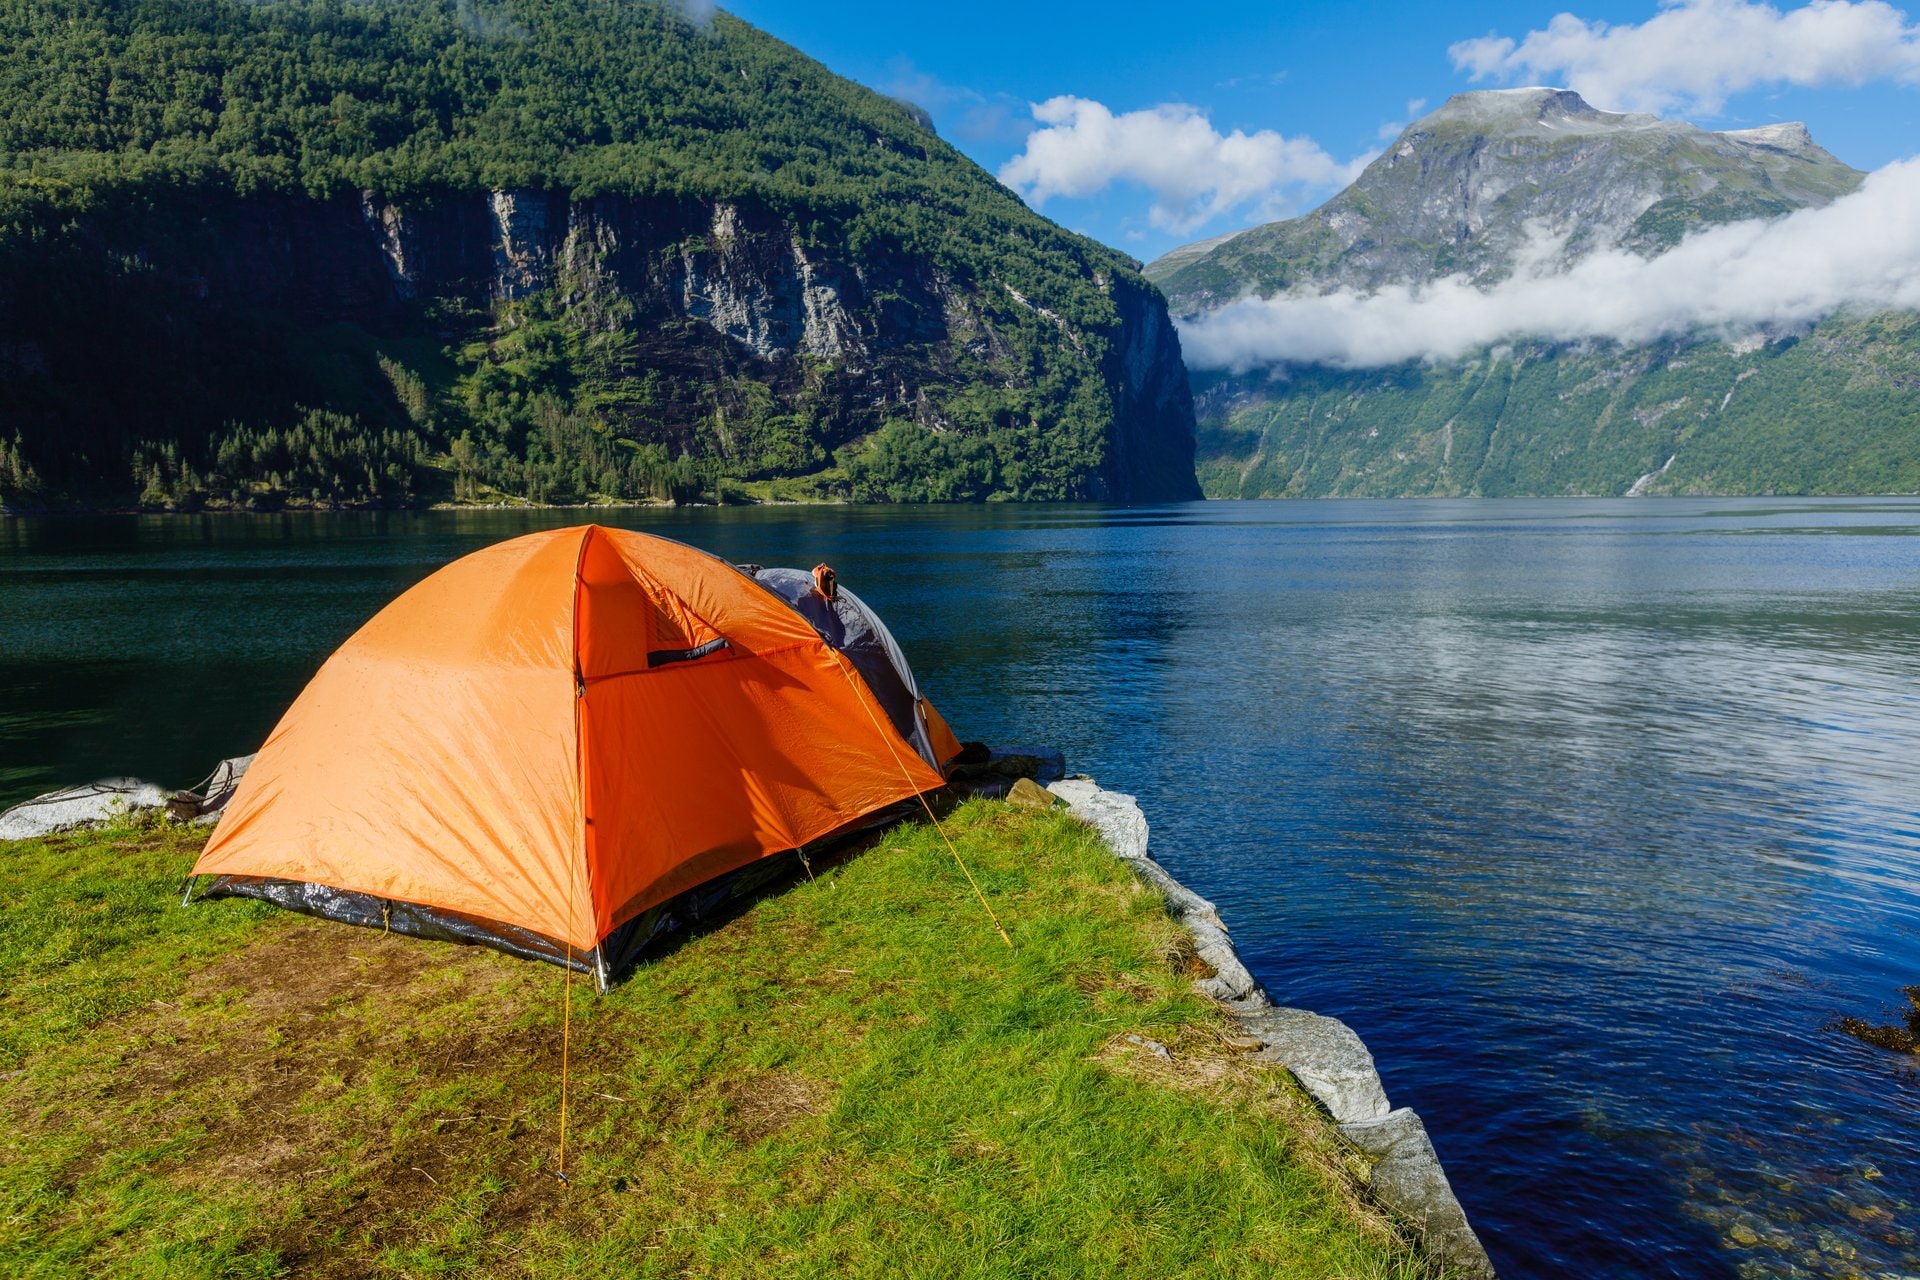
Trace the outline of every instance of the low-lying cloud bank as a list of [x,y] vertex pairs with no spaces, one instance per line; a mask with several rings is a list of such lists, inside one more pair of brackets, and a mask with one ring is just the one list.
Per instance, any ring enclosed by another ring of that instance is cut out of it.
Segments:
[[1186,361],[1194,369],[1236,371],[1278,364],[1318,364],[1354,370],[1417,361],[1449,361],[1497,344],[1526,340],[1561,342],[1609,340],[1631,345],[1688,334],[1735,337],[1769,328],[1807,324],[1843,310],[1920,310],[1920,157],[1873,172],[1858,191],[1822,209],[1801,211],[1778,220],[1735,223],[1702,231],[1653,259],[1608,249],[1556,270],[1541,253],[1507,280],[1483,290],[1456,276],[1421,286],[1242,299],[1180,326]]

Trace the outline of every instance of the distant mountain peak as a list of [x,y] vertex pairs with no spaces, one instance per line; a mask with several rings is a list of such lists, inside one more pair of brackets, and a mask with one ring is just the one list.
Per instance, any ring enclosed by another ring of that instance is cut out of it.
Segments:
[[1543,235],[1559,242],[1559,256],[1569,261],[1605,247],[1656,253],[1705,226],[1819,207],[1857,188],[1863,176],[1817,145],[1803,123],[1785,123],[1721,132],[1648,114],[1604,112],[1568,88],[1536,87],[1462,92],[1411,124],[1346,190],[1308,214],[1177,248],[1144,269],[1181,313],[1199,313],[1245,295],[1347,288],[1362,292],[1458,275],[1486,285],[1506,277]]
[[1736,130],[1702,131],[1692,124],[1645,113],[1619,113],[1597,109],[1574,90],[1544,86],[1470,91],[1452,95],[1439,107],[1409,126],[1408,133],[1431,133],[1447,127],[1464,128],[1491,137],[1520,133],[1599,134],[1635,131],[1716,133],[1718,137],[1745,144],[1799,153],[1816,152],[1825,155],[1803,122],[1784,122]]
[[1523,88],[1467,91],[1452,96],[1438,108],[1415,123],[1414,128],[1451,124],[1464,125],[1491,134],[1527,129],[1596,131],[1671,127],[1654,115],[1599,111],[1576,92],[1562,88],[1538,86]]

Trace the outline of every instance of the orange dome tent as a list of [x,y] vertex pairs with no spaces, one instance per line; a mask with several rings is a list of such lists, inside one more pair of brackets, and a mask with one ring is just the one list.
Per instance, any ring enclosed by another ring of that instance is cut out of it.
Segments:
[[[906,738],[851,662],[795,606],[729,563],[672,540],[587,525],[511,539],[450,563],[390,603],[334,653],[278,724],[242,781],[193,872],[219,876],[209,894],[246,894],[314,914],[425,936],[476,942],[597,972],[602,982],[646,939],[634,931],[679,893],[749,864],[841,832],[945,781]],[[953,737],[922,699],[919,721],[945,759]]]

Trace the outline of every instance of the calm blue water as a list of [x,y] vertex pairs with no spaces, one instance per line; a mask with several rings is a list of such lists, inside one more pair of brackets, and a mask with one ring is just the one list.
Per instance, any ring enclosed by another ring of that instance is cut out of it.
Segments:
[[[1825,1029],[1837,1014],[1879,1015],[1920,977],[1920,501],[1645,501],[1199,503],[1168,508],[808,509],[615,513],[601,518],[671,534],[737,559],[808,566],[823,558],[888,619],[961,736],[1058,744],[1076,766],[1144,799],[1159,858],[1220,904],[1253,968],[1279,999],[1345,1017],[1371,1042],[1393,1100],[1419,1107],[1502,1274],[1517,1277],[1880,1277],[1920,1275],[1920,1082],[1900,1058]],[[497,538],[582,517],[552,512],[129,519],[0,523],[0,801],[108,772],[191,784],[222,755],[251,750],[327,652],[395,593],[445,561]]]

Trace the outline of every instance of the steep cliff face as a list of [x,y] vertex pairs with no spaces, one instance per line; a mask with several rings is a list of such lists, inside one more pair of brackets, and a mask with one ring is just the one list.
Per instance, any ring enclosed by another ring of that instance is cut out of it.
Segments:
[[695,22],[678,3],[491,0],[487,11],[424,0],[357,5],[0,0],[0,79],[28,88],[0,119],[0,501],[292,502],[622,498],[1165,499],[1197,496],[1186,376],[1163,302],[1129,259],[1048,223],[909,112],[721,12]]
[[[67,481],[54,440],[77,418],[107,451],[135,452],[153,440],[216,441],[227,424],[284,421],[291,406],[323,405],[371,422],[408,423],[395,368],[427,390],[419,426],[437,421],[494,368],[510,366],[529,325],[554,327],[561,352],[542,389],[588,394],[588,413],[610,435],[750,481],[834,473],[838,457],[889,423],[911,424],[938,437],[998,437],[1039,496],[1144,501],[1194,498],[1192,407],[1176,335],[1159,294],[1138,279],[1101,268],[1094,277],[1107,313],[1075,324],[999,282],[958,279],[922,258],[879,245],[855,254],[830,223],[807,228],[747,201],[698,201],[497,190],[394,201],[370,194],[314,201],[280,196],[189,201],[85,229],[84,268],[36,278],[0,303],[0,342],[28,353],[0,367],[12,404],[6,425],[46,477]],[[81,341],[89,315],[139,316],[145,336],[131,343]],[[152,398],[154,363],[198,369],[193,396]],[[1036,383],[1083,382],[1079,416],[1049,413]]]
[[1137,282],[1122,280],[1108,284],[1117,312],[1117,334],[1101,367],[1107,384],[1115,388],[1115,429],[1111,454],[1104,473],[1108,493],[1140,492],[1145,486],[1164,499],[1199,497],[1198,485],[1190,489],[1183,483],[1194,467],[1194,404],[1180,350],[1178,334],[1170,320],[1166,302],[1158,292]]

